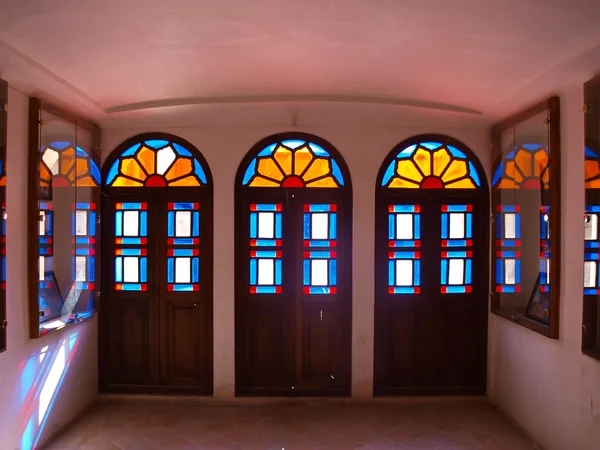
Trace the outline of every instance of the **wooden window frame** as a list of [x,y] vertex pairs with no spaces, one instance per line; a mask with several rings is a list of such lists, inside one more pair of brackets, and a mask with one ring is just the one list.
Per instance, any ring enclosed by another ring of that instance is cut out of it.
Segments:
[[[4,177],[8,176],[6,167],[7,159],[7,123],[8,101],[8,83],[0,78],[0,161],[3,165]],[[6,281],[4,281],[4,286],[0,286],[0,353],[4,352],[7,348],[7,328],[8,324],[7,317],[6,292]],[[6,201],[6,184],[0,188],[0,220],[3,224],[6,231],[6,207],[4,206]],[[7,264],[6,253],[6,241],[7,237],[5,234],[0,243],[0,258],[4,258],[4,264]]]

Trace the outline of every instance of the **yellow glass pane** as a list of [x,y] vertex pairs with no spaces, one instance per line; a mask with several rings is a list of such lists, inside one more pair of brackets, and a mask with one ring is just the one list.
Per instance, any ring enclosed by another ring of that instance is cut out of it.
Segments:
[[420,188],[419,184],[414,183],[410,181],[406,180],[396,177],[394,177],[388,186],[390,188]]
[[313,157],[312,153],[305,147],[298,149],[294,152],[294,174],[301,175],[310,162],[312,161]]
[[87,159],[81,158],[77,158],[76,165],[76,177],[78,178],[85,175],[89,172],[89,162]]
[[274,155],[275,160],[278,162],[285,175],[289,175],[292,174],[292,160],[293,156],[291,151],[281,146],[275,150]]
[[336,188],[339,186],[338,185],[334,179],[330,176],[319,180],[307,183],[306,187],[331,187]]
[[89,176],[84,177],[76,180],[76,185],[78,186],[93,187],[97,186],[97,184],[94,179]]
[[519,150],[514,158],[517,165],[525,177],[529,177],[533,175],[532,170],[532,158],[531,153],[525,150]]
[[421,170],[424,176],[428,176],[431,175],[431,153],[423,148],[419,148],[413,156],[413,158],[416,164]]
[[423,177],[419,172],[412,160],[400,160],[397,164],[396,170],[398,174],[405,178],[416,181],[416,182],[420,183]]
[[444,183],[448,183],[456,179],[464,177],[467,173],[468,169],[466,161],[454,160],[447,169],[445,173],[441,176]]
[[598,161],[590,160],[586,160],[585,163],[585,179],[587,180],[600,174],[600,165]]
[[118,176],[113,182],[111,186],[120,187],[133,187],[142,186],[144,185],[140,182],[131,180],[127,178],[120,176]]
[[305,173],[303,177],[304,181],[307,182],[315,178],[323,176],[330,173],[330,164],[328,159],[320,158],[315,158],[313,162],[310,166]]
[[44,164],[40,164],[40,175],[39,175],[41,179],[50,181],[52,177],[50,173]]
[[198,180],[195,176],[191,175],[176,181],[169,183],[168,184],[169,187],[174,186],[200,186],[200,184]]
[[447,149],[443,148],[434,152],[433,157],[433,175],[440,176],[442,172],[446,169],[451,159],[450,154]]
[[544,168],[548,165],[549,158],[548,155],[545,150],[540,150],[534,154],[534,176],[539,177]]
[[505,170],[505,174],[510,177],[514,179],[516,182],[520,184],[523,179],[523,176],[516,170],[516,166],[514,161],[509,161],[506,163]]
[[250,182],[249,186],[256,187],[279,187],[281,183],[274,182],[272,181],[259,176],[257,176]]
[[501,181],[497,186],[497,188],[503,188],[518,189],[519,187],[519,185],[517,184],[512,180],[504,178]]
[[273,159],[269,158],[265,158],[259,159],[258,166],[258,172],[262,175],[276,180],[281,181],[284,177],[280,170],[277,166]]
[[454,189],[476,188],[475,184],[473,182],[470,178],[467,178],[462,180],[454,182],[448,183],[445,186],[445,188]]
[[[70,171],[75,164],[76,158],[75,152],[73,148],[69,148],[65,150],[61,153],[59,165],[60,163],[60,173],[66,176]],[[73,176],[68,178],[73,179]]]
[[156,155],[154,151],[144,146],[137,154],[137,158],[140,164],[146,171],[150,175],[155,174],[155,161]]
[[166,179],[169,180],[183,176],[188,174],[192,172],[192,160],[190,159],[179,157],[171,167],[165,176]]
[[121,167],[120,169],[121,173],[128,176],[138,180],[143,181],[146,179],[146,175],[143,171],[137,160],[132,157],[122,159],[120,163]]

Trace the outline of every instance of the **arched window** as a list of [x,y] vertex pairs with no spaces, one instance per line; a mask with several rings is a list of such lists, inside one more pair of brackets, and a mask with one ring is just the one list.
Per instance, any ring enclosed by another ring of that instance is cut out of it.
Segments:
[[487,258],[488,188],[483,170],[476,156],[461,142],[442,135],[421,135],[409,139],[396,146],[386,159],[379,172],[376,188],[375,355],[375,394],[404,393],[485,392],[487,300]]
[[594,151],[586,147],[585,152],[585,191],[586,199],[585,206],[586,210],[585,217],[585,228],[584,283],[584,296],[591,296],[588,301],[586,297],[586,305],[590,304],[597,308],[595,304],[600,293],[600,271],[598,265],[600,258],[600,235],[598,230],[598,226],[600,214],[600,156]]
[[257,143],[239,166],[236,183],[236,388],[238,393],[305,394],[350,394],[351,299],[351,222],[352,192],[349,172],[342,157],[330,143],[313,135],[301,133],[286,133],[268,137]]
[[212,393],[212,178],[206,162],[200,152],[190,143],[176,136],[162,133],[147,133],[129,139],[115,149],[103,166],[103,186],[103,252],[104,332],[107,337],[102,352],[103,388],[116,391],[123,385],[153,386],[152,392],[156,392],[156,386],[188,392]]

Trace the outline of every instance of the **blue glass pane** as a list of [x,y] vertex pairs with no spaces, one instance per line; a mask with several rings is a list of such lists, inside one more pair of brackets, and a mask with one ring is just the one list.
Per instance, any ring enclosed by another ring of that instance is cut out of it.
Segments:
[[330,247],[331,245],[331,241],[327,240],[311,240],[308,242],[308,246],[311,247]]
[[277,145],[275,144],[271,144],[258,153],[258,156],[264,157],[265,156],[270,156],[273,152],[275,149]]
[[501,288],[501,292],[506,293],[515,293],[516,291],[516,287],[514,286],[502,286]]
[[470,259],[466,259],[465,270],[465,284],[470,285],[472,282],[472,260]]
[[309,293],[312,294],[329,294],[331,293],[331,289],[328,287],[310,287],[309,289]]
[[411,294],[415,293],[415,288],[413,287],[394,287],[393,289],[393,293],[396,294]]
[[122,282],[123,278],[122,271],[122,257],[116,257],[115,260],[115,281],[118,283]]
[[471,213],[467,213],[466,216],[466,237],[469,239],[473,238],[472,237],[472,215]]
[[415,144],[408,147],[407,147],[403,150],[397,155],[397,158],[401,159],[410,157],[414,152],[418,146]]
[[121,203],[121,209],[124,210],[138,210],[142,208],[142,204],[139,202],[129,202],[125,203]]
[[420,214],[415,214],[414,217],[414,235],[415,239],[419,240],[420,238]]
[[273,212],[277,211],[277,204],[257,204],[255,205],[256,211],[273,211]]
[[415,260],[413,263],[413,271],[414,285],[416,286],[420,286],[420,260]]
[[198,160],[194,159],[194,171],[196,175],[201,181],[203,184],[207,184],[207,179],[205,173]]
[[175,150],[179,155],[184,156],[191,157],[193,156],[192,153],[185,148],[180,145],[176,143],[172,143],[172,145]]
[[518,214],[515,214],[515,235],[516,239],[520,239],[520,214],[516,213]]
[[197,211],[193,213],[193,236],[197,237],[199,234],[200,219],[199,217],[200,213]]
[[77,156],[86,157],[90,156],[82,149],[78,146],[76,148],[76,152]]
[[250,213],[250,238],[254,240],[257,236],[257,213]]
[[394,286],[395,282],[395,264],[393,260],[389,260],[388,263],[388,285],[390,286]]
[[282,283],[282,260],[280,259],[276,259],[275,262],[275,284],[277,285],[281,285]]
[[511,152],[506,155],[504,159],[508,160],[509,159],[514,159],[515,154],[515,150],[512,150]]
[[586,240],[585,244],[585,248],[592,248],[597,249],[595,248],[600,248],[600,243],[598,242],[587,242]]
[[166,146],[170,143],[168,141],[164,140],[147,140],[149,141],[145,141],[145,143],[146,145],[155,149],[158,149]]
[[328,212],[331,210],[331,206],[328,204],[313,204],[309,205],[309,211],[312,212]]
[[395,214],[388,214],[388,239],[392,240],[396,238],[395,225],[396,221],[395,220]]
[[191,284],[174,284],[172,287],[173,291],[184,292],[194,291],[194,286]]
[[199,281],[199,258],[193,258],[192,261],[192,282],[194,283],[198,283]]
[[142,289],[142,285],[140,284],[123,284],[122,286],[122,290],[127,291],[141,291]]
[[269,294],[276,293],[276,288],[273,286],[258,286],[254,289],[256,289],[256,293],[260,293]]
[[455,147],[450,145],[447,146],[447,147],[451,154],[455,157],[462,158],[466,158],[466,155]]
[[593,151],[588,147],[585,147],[585,156],[589,158],[600,158],[600,156]]
[[297,140],[285,140],[287,141],[282,141],[282,144],[287,147],[291,149],[295,149],[305,144],[305,141]]
[[53,142],[49,145],[57,149],[63,149],[71,145],[71,143],[67,141],[56,141],[58,142]]
[[137,150],[140,148],[141,144],[139,143],[137,143],[132,146],[121,154],[121,157],[127,157],[134,156]]
[[89,214],[89,219],[88,226],[89,230],[88,232],[89,236],[95,236],[96,226],[96,214],[94,211],[90,211]]
[[342,186],[344,185],[344,180],[339,167],[336,161],[332,159],[331,161],[332,169],[332,173],[333,175],[336,179],[338,183]]
[[466,255],[466,251],[448,251],[447,253],[447,257],[452,258],[464,258],[468,255]]
[[303,285],[306,286],[310,285],[310,260],[306,259],[305,258],[303,265]]
[[521,274],[520,267],[521,263],[520,259],[516,259],[515,264],[515,282],[516,284],[520,284],[520,272]]
[[534,151],[542,147],[540,144],[523,144],[523,147],[529,150],[530,150]]
[[395,170],[396,161],[392,161],[389,165],[383,177],[381,185],[383,186],[387,185],[390,180],[394,174]]
[[314,143],[309,143],[309,145],[310,149],[314,152],[316,156],[325,157],[326,157],[330,156],[328,152],[326,151],[320,146]]
[[594,288],[588,288],[584,289],[584,294],[587,295],[597,295],[599,291],[598,289]]
[[250,259],[250,284],[252,285],[256,285],[257,283],[257,260],[255,259]]
[[147,236],[147,211],[141,211],[140,214],[140,236],[145,237]]
[[496,284],[499,285],[503,284],[504,280],[503,273],[503,265],[504,263],[502,259],[497,259],[496,262]]
[[464,293],[466,292],[466,288],[463,286],[449,286],[447,287],[446,288],[446,293]]
[[96,163],[92,160],[90,160],[91,174],[95,182],[99,184],[100,182],[101,177],[99,169]]
[[441,213],[441,235],[442,239],[447,239],[448,233],[448,214],[443,213],[442,215]]
[[243,178],[242,185],[247,185],[251,179],[255,174],[256,164],[257,162],[255,157],[250,163],[245,173]]
[[143,284],[147,282],[147,259],[146,257],[142,257],[141,259],[140,257],[140,280]]
[[503,172],[503,162],[501,162],[498,166],[494,174],[492,182],[492,186],[494,186],[499,182]]
[[467,241],[465,240],[452,240],[448,241],[446,246],[449,247],[463,247],[467,246]]
[[329,263],[329,283],[330,285],[334,286],[336,285],[337,275],[337,263],[336,259],[332,259]]
[[282,214],[280,213],[276,213],[275,216],[275,221],[276,227],[275,232],[275,236],[277,239],[281,239],[282,235]]
[[476,185],[476,186],[481,187],[480,178],[474,165],[472,162],[469,162],[469,174],[473,179]]
[[126,256],[140,256],[141,254],[141,249],[135,249],[126,248],[119,250],[121,251],[121,255]]
[[168,283],[173,283],[174,281],[174,258],[168,258],[167,278]]
[[448,260],[446,259],[442,259],[441,262],[441,278],[440,282],[443,286],[447,284]]
[[310,239],[311,234],[310,233],[311,224],[310,219],[310,214],[304,214],[304,219],[303,238],[306,239]]
[[277,242],[276,240],[264,239],[257,239],[255,243],[253,244],[256,245],[258,247],[272,247],[277,246]]
[[446,205],[447,207],[447,211],[450,212],[466,212],[467,210],[467,206],[465,205]]
[[194,249],[174,249],[170,251],[174,252],[173,253],[173,256],[193,256]]
[[87,280],[91,282],[95,282],[95,257],[91,256],[87,259],[88,265],[87,263],[88,275]]
[[391,252],[390,257],[396,259],[414,259],[416,256],[416,252]]
[[442,146],[442,144],[441,143],[433,142],[423,142],[425,143],[420,143],[420,146],[424,147],[430,150],[434,150]]
[[119,160],[116,160],[112,165],[108,173],[107,178],[105,183],[106,185],[110,185],[118,174],[119,166]]
[[326,258],[326,259],[330,258],[330,252],[315,251],[311,251],[310,254],[310,258]]
[[329,218],[330,220],[330,239],[336,239],[337,218],[337,213],[332,213]]
[[587,211],[592,212],[600,212],[600,206],[587,206],[586,209]]
[[177,202],[172,204],[172,209],[177,210],[193,210],[194,208],[194,204],[189,202]]
[[257,258],[275,258],[277,257],[276,252],[277,251],[256,251],[255,253]]

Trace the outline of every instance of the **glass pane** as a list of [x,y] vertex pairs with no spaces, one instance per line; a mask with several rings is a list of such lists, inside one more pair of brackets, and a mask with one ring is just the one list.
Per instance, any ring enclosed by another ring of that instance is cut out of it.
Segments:
[[311,223],[312,231],[312,239],[328,239],[329,236],[328,231],[328,218],[329,214],[325,213],[312,213],[312,225]]
[[87,213],[86,211],[76,211],[75,216],[75,228],[77,236],[85,236],[88,234]]
[[596,287],[596,270],[597,272],[596,262],[592,261],[584,261],[584,287],[588,288],[591,287]]
[[157,152],[157,174],[164,175],[167,170],[171,165],[176,158],[175,152],[169,147],[165,147],[167,148],[162,149]]
[[136,211],[124,211],[123,216],[123,232],[124,236],[139,236],[139,213]]
[[328,286],[328,260],[319,259],[311,260],[311,284],[315,286]]
[[413,239],[413,214],[396,214],[396,239],[402,240],[403,239]]
[[449,259],[449,273],[448,284],[453,285],[459,285],[463,284],[464,276],[464,259]]
[[79,281],[83,282],[87,281],[86,270],[87,266],[86,261],[87,257],[78,257],[80,256],[76,257],[76,276],[75,281]]
[[587,214],[585,222],[585,240],[598,240],[598,218],[597,214]]
[[191,236],[191,211],[177,211],[176,216],[175,235],[179,237],[186,237]]
[[516,237],[516,229],[515,214],[508,214],[508,213],[504,215],[504,231],[505,229],[504,238],[507,239],[515,239]]
[[139,282],[139,272],[138,257],[124,257],[124,282],[129,283],[135,283]]
[[258,259],[258,285],[274,285],[274,259]]
[[274,220],[275,214],[270,212],[262,212],[258,214],[258,237],[263,238],[272,239],[274,236]]
[[45,257],[43,256],[39,256],[39,280],[42,281],[45,279]]
[[396,286],[413,286],[413,260],[396,260]]
[[463,213],[450,213],[450,222],[449,239],[463,239],[465,236],[465,218]]
[[190,277],[191,271],[191,258],[175,258],[175,283],[190,283],[191,281]]
[[46,212],[42,211],[40,211],[39,231],[39,235],[41,236],[45,236],[47,234],[46,231],[46,216],[47,216]]
[[504,262],[505,274],[505,278],[504,283],[508,285],[514,285],[516,281],[515,270],[515,259],[505,259]]

